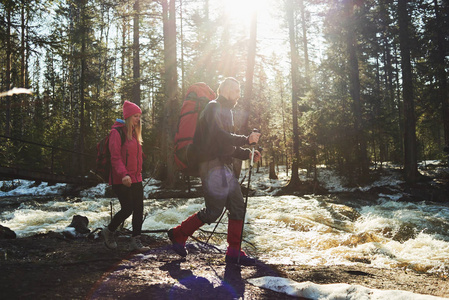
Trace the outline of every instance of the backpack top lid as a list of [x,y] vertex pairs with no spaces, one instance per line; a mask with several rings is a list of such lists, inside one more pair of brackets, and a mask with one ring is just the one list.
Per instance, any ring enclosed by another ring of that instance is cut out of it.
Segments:
[[191,85],[188,89],[186,93],[185,100],[195,100],[191,98],[206,98],[210,101],[216,98],[216,94],[215,93],[206,83],[202,82],[198,82]]
[[214,92],[208,85],[203,82],[199,82],[190,86],[187,91],[180,113],[177,129],[174,140],[175,146],[175,151],[186,146],[192,142],[199,114],[208,102],[216,98]]

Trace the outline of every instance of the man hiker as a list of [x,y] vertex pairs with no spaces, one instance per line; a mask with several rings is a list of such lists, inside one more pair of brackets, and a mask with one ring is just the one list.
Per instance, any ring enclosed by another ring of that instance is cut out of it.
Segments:
[[[225,207],[229,210],[226,263],[238,263],[242,265],[255,265],[255,259],[248,256],[240,248],[240,243],[244,219],[245,205],[239,182],[233,171],[232,162],[233,158],[244,160],[251,158],[251,150],[240,147],[247,144],[256,144],[260,136],[259,132],[253,132],[248,136],[234,134],[233,114],[232,110],[240,97],[240,84],[235,78],[226,78],[220,85],[217,92],[218,98],[209,102],[205,107],[199,118],[194,137],[193,147],[199,162],[199,171],[205,198],[205,207],[185,220],[178,226],[169,230],[168,235],[173,245],[173,250],[184,258],[187,254],[185,243],[189,236],[206,223],[210,224],[219,218]],[[254,150],[254,162],[260,161],[261,156],[260,151]]]

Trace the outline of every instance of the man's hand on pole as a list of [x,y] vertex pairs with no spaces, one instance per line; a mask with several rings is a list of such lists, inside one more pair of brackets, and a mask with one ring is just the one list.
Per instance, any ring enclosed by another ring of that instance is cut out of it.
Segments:
[[258,129],[253,129],[252,133],[249,135],[248,140],[249,143],[252,147],[251,153],[249,158],[251,161],[251,166],[259,161],[261,157],[261,153],[257,150],[255,150],[255,146],[258,142],[261,134]]
[[260,152],[258,150],[254,150],[254,154],[252,158],[254,163],[256,163],[260,160],[262,156]]
[[254,145],[258,143],[259,139],[259,138],[261,134],[262,133],[254,131],[249,135],[248,140],[248,141],[250,145]]

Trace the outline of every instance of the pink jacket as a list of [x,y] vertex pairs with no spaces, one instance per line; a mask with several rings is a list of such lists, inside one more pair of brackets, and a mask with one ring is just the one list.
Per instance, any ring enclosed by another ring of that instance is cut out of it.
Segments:
[[116,130],[112,128],[117,127],[123,127],[123,133],[126,129],[124,124],[117,121],[112,127],[109,142],[109,148],[111,155],[112,172],[109,180],[109,184],[122,184],[122,178],[128,175],[131,177],[132,183],[141,182],[142,180],[142,163],[143,161],[142,148],[134,135],[132,140],[125,139],[123,146],[121,144],[121,140],[120,133]]

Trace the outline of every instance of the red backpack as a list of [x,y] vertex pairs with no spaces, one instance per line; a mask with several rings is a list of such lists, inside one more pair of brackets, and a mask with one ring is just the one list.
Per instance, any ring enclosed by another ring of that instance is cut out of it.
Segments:
[[174,156],[175,162],[178,167],[178,169],[187,175],[198,176],[197,166],[192,145],[198,119],[199,115],[209,101],[217,98],[214,92],[206,83],[201,82],[191,85],[188,89],[181,110],[178,123],[178,129],[174,139]]
[[[111,170],[111,155],[109,149],[109,143],[110,133],[99,142],[98,141],[96,148],[97,148],[96,169],[92,172],[96,175],[101,178],[103,182],[108,182]],[[120,135],[121,139],[121,143],[122,147],[126,138],[122,127],[114,127],[114,129],[118,131]]]

